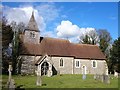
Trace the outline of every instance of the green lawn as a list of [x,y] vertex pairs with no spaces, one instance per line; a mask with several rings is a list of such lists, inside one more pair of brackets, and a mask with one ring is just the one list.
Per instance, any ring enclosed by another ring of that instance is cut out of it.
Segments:
[[[101,83],[103,82],[99,81],[93,79],[93,75],[87,75],[87,76],[86,80],[82,80],[82,75],[60,75],[62,76],[58,75],[52,76],[53,77],[42,76],[42,86],[36,86],[36,78],[37,78],[36,76],[26,75],[27,76],[14,75],[12,78],[15,80],[16,86],[21,86],[19,85],[23,86],[20,88],[118,88],[118,80],[117,78],[113,78],[113,75],[110,80],[111,83],[109,84]],[[3,79],[2,82],[4,88],[5,86],[5,85],[8,79],[8,76],[7,75],[3,75],[2,78]]]

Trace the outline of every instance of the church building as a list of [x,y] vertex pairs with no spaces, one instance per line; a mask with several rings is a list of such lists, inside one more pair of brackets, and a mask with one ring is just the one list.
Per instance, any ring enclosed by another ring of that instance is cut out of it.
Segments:
[[37,72],[35,71],[39,71],[41,75],[45,75],[50,76],[60,74],[83,74],[81,73],[90,74],[107,74],[108,72],[108,68],[107,64],[105,60],[106,59],[104,54],[101,51],[97,45],[81,44],[75,44],[68,41],[70,40],[58,39],[59,38],[42,37],[40,36],[40,32],[37,25],[34,16],[33,12],[32,15],[30,19],[27,27],[24,31],[23,34],[20,35],[21,45],[21,50],[20,54],[19,59],[22,63],[21,66],[21,74],[33,74]]

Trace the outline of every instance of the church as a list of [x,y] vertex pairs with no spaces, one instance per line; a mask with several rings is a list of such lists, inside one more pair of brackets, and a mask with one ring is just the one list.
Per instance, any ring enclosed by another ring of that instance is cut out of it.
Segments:
[[40,32],[37,25],[34,16],[33,12],[32,15],[30,19],[27,27],[24,31],[20,36],[21,43],[19,60],[21,63],[21,69],[20,67],[21,74],[36,74],[36,71],[39,71],[40,75],[45,75],[50,76],[60,74],[100,74],[108,74],[108,68],[107,64],[105,60],[106,59],[104,54],[101,51],[97,45],[81,44],[76,44],[69,42],[69,40],[60,39],[56,38],[44,37],[40,37]]

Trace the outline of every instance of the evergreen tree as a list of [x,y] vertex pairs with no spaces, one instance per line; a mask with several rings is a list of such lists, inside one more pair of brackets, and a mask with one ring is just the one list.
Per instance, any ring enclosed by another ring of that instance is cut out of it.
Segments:
[[7,19],[4,17],[2,17],[2,30],[1,28],[2,32],[1,30],[2,34],[2,73],[4,73],[4,74],[8,72],[8,67],[9,63],[11,60],[12,59],[10,54],[8,53],[10,53],[9,46],[10,42],[11,43],[13,38],[13,34],[12,27],[8,24],[7,23]]
[[112,48],[110,52],[110,63],[111,61],[110,71],[113,72],[114,70],[120,73],[120,68],[119,70],[120,66],[120,37],[116,40],[115,40],[112,46]]

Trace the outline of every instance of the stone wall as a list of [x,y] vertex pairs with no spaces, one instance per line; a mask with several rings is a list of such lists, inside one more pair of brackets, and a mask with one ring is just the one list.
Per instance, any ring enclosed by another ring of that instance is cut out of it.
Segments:
[[[59,73],[60,74],[82,74],[82,66],[85,65],[86,67],[86,73],[89,74],[105,74],[106,63],[105,60],[96,60],[97,64],[97,67],[95,68],[92,67],[92,60],[86,59],[74,59],[73,57],[50,57],[48,56],[47,58],[52,65],[54,69],[55,69],[57,74]],[[35,64],[34,63],[42,56],[35,56],[37,57],[33,56],[23,56],[25,55],[21,56],[22,58],[22,62],[21,73],[32,74],[35,72],[36,68]],[[79,60],[80,62],[80,67],[78,68],[75,67],[75,60]],[[63,60],[63,67],[60,66],[60,59],[62,58]]]
[[[75,60],[79,60],[80,62],[80,68],[76,68],[74,64],[74,74],[82,74],[82,66],[85,65],[86,67],[86,73],[89,74],[101,74],[105,73],[105,62],[106,64],[105,60],[96,60],[97,64],[97,67],[95,68],[92,67],[92,60],[86,59],[82,60],[84,59],[75,59]],[[74,62],[75,65],[75,61]]]
[[22,63],[21,70],[21,74],[34,74],[36,68],[34,64],[35,62],[35,56],[21,56],[22,58],[21,57]]
[[[53,65],[58,72],[58,73],[63,74],[72,74],[73,72],[73,58],[71,57],[56,57],[52,57]],[[60,59],[62,58],[63,60],[63,67],[60,66]]]
[[[40,36],[39,38],[39,32],[31,31],[27,31],[26,29],[24,37],[24,42],[35,43],[35,44],[39,44],[39,40]],[[34,38],[30,37],[30,33],[34,33],[35,35],[35,37]]]

